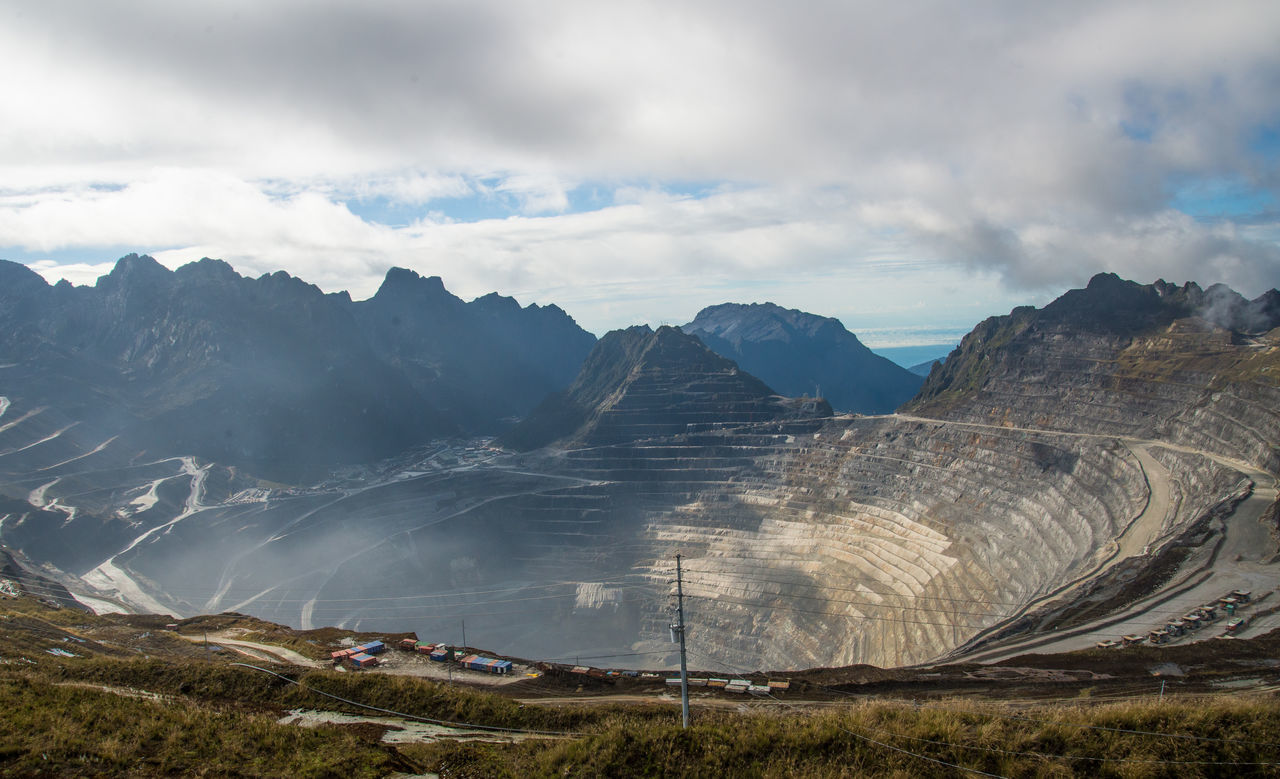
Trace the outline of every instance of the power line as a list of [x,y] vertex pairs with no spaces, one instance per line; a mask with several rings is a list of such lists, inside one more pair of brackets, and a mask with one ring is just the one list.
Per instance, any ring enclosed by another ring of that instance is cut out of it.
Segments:
[[355,701],[317,689],[309,684],[304,685],[297,681],[271,670],[239,662],[230,664],[243,667],[269,674],[304,689],[347,704],[404,718],[447,727],[474,729],[490,731],[565,737],[572,737],[582,735],[577,733],[558,731],[548,731],[502,727],[433,719],[396,711]]
[[690,720],[688,690],[688,677],[686,651],[686,628],[684,616],[684,601],[683,582],[681,564],[681,554],[676,554],[677,580],[677,623],[671,627],[679,635],[680,670],[681,686],[682,716],[683,729],[688,729]]
[[[945,761],[940,759],[906,750],[874,739],[841,726],[836,727],[842,731],[867,742],[904,754],[965,772],[997,779],[1007,779],[1001,775],[989,773],[981,770]],[[771,691],[767,696],[782,705],[793,710],[798,710],[797,706],[777,698]],[[700,652],[696,653],[703,656],[729,671],[729,666]],[[745,676],[750,676],[754,673],[740,670],[733,672]]]

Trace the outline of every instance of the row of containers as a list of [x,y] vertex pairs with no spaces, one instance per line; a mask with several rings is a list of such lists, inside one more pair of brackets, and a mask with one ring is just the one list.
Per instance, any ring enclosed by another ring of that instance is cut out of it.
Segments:
[[433,661],[444,662],[452,658],[465,668],[494,674],[503,675],[511,673],[513,669],[512,661],[485,657],[475,654],[467,654],[459,650],[451,650],[447,645],[421,641],[414,638],[404,638],[399,645],[401,649],[427,655]]
[[[444,662],[451,659],[451,650],[446,644],[422,641],[415,638],[403,638],[399,644],[400,649],[426,655],[432,660],[438,662]],[[463,652],[452,652],[453,659],[459,659],[463,656]]]
[[335,665],[340,665],[345,662],[355,669],[361,669],[377,665],[378,661],[375,655],[383,653],[386,648],[382,641],[373,641],[365,644],[347,649],[331,652],[331,658]]
[[[784,692],[790,688],[790,681],[768,681],[764,684],[757,684],[745,679],[701,678],[689,677],[688,682],[689,687],[704,687],[722,689],[727,692],[763,696]],[[666,686],[681,687],[681,681],[680,677],[666,678]]]

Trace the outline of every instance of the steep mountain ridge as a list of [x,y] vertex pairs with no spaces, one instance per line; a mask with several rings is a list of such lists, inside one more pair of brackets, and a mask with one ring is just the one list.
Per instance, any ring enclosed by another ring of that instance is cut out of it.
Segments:
[[568,385],[596,340],[558,307],[533,305],[523,308],[513,299],[492,293],[467,303],[447,291],[439,277],[422,277],[410,270],[392,267],[374,297],[346,304],[379,359],[403,371],[415,389],[468,431],[492,433],[503,428],[502,419],[524,415],[546,395]]
[[374,299],[353,303],[345,293],[326,295],[314,286],[280,271],[254,279],[240,276],[225,262],[206,258],[171,271],[149,257],[129,254],[92,287],[51,286],[27,267],[0,260],[0,353],[6,394],[29,407],[54,406],[75,424],[94,428],[90,448],[111,435],[120,438],[114,445],[156,457],[192,454],[278,479],[300,481],[335,466],[377,460],[429,440],[469,432],[494,432],[502,418],[524,413],[549,392],[566,385],[594,340],[557,307],[521,307],[512,299],[489,296],[467,304],[447,292],[438,278],[423,279],[411,271],[393,268]]
[[903,408],[904,412],[964,421],[1165,439],[1244,460],[1272,472],[1280,470],[1280,371],[1276,368],[1280,347],[1275,290],[1249,301],[1219,284],[1204,290],[1191,282],[1180,287],[1161,281],[1146,286],[1101,273],[1084,289],[1069,292],[1040,310],[1027,307],[981,322],[927,379],[918,396]]
[[727,303],[702,309],[693,321],[681,327],[682,331],[698,336],[712,351],[736,362],[740,367],[786,395],[820,395],[838,411],[871,414],[890,412],[911,398],[922,384],[920,378],[867,348],[836,319],[783,308],[772,303],[735,304]]
[[638,326],[608,333],[585,360],[576,380],[567,390],[549,397],[501,440],[507,445],[527,450],[557,442],[563,445],[605,445],[682,433],[700,426],[729,426],[788,418],[830,416],[830,406],[821,400],[782,398],[758,378],[739,370],[737,365],[706,348],[700,341],[675,328]]
[[397,372],[373,358],[350,317],[313,286],[280,272],[253,280],[238,276],[226,263],[206,259],[171,272],[151,258],[129,254],[93,287],[25,285],[29,305],[0,313],[7,336],[0,336],[9,393],[33,403],[49,403],[78,420],[115,417],[114,430],[130,444],[158,455],[191,453],[283,478],[296,478],[334,463],[366,461],[394,453],[424,439],[457,433],[458,428],[429,406]]

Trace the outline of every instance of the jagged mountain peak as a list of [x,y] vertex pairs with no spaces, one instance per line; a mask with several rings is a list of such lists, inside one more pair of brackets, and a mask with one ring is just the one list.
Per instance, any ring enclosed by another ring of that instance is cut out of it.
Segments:
[[433,298],[441,296],[455,297],[446,290],[442,278],[434,275],[423,277],[414,270],[400,267],[392,267],[386,274],[383,281],[374,297],[386,298],[396,296],[423,298]]
[[0,260],[0,300],[16,296],[21,293],[26,294],[38,292],[46,290],[49,286],[47,282],[40,274],[23,264],[5,260]]
[[108,274],[98,277],[95,287],[101,290],[113,291],[153,285],[167,282],[174,273],[149,255],[129,254],[120,258]]
[[[1164,326],[1177,319],[1195,316],[1224,329],[1248,333],[1264,332],[1280,325],[1273,299],[1266,294],[1251,302],[1225,284],[1214,284],[1204,289],[1192,280],[1179,285],[1161,279],[1149,285],[1122,279],[1115,273],[1101,273],[1094,276],[1085,288],[1070,290],[1047,305],[1035,315],[1037,321],[1046,325],[1069,325],[1092,333],[1133,334]],[[1019,307],[1013,313],[1036,311],[1030,307]]]
[[174,272],[179,278],[226,283],[235,283],[241,281],[244,277],[237,273],[230,264],[220,259],[205,257],[197,261],[183,265]]
[[[502,295],[496,292],[491,292],[471,300],[471,304],[479,306],[488,309],[502,309],[512,311],[522,308],[519,303],[514,297]],[[535,310],[539,307],[535,304],[531,304],[528,308]]]
[[1231,383],[1234,396],[1265,396],[1276,387],[1276,352],[1256,337],[1280,325],[1274,289],[1250,302],[1225,285],[1173,284],[1161,281],[1146,285],[1120,279],[1116,274],[1099,274],[1085,288],[1072,290],[1040,309],[1021,306],[1005,316],[991,317],[975,327],[941,366],[935,366],[908,411],[943,418],[1058,429],[1094,429],[1146,438],[1171,437],[1212,450],[1223,445],[1204,437],[1212,419],[1223,429],[1218,438],[1240,437],[1232,446],[1271,468],[1280,460],[1280,451],[1259,443],[1257,434],[1235,431],[1227,401],[1212,388]]

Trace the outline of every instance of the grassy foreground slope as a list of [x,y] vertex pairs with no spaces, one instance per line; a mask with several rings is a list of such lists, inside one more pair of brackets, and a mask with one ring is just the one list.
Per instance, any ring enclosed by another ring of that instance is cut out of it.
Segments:
[[[840,669],[824,672],[824,701],[739,699],[722,706],[701,699],[691,730],[681,730],[678,705],[658,697],[601,705],[536,705],[481,689],[376,673],[345,673],[276,665],[275,676],[234,664],[238,657],[193,650],[192,645],[139,627],[153,618],[91,615],[48,609],[26,598],[0,603],[0,776],[378,776],[431,773],[446,776],[955,776],[961,768],[1002,776],[1280,776],[1280,702],[1267,660],[1280,640],[1222,642],[1214,661],[1244,669],[1250,693],[1190,693],[1097,703],[1088,697],[1092,688],[1072,684],[1058,688],[1075,699],[1054,704],[1003,699],[990,685],[965,699],[929,697],[927,678],[972,675],[967,666],[932,669],[894,689],[836,682]],[[565,735],[496,743],[450,740],[390,745],[379,740],[404,720],[305,729],[277,723],[282,713],[299,707],[370,714],[317,691],[420,717],[518,729],[561,732]],[[1060,658],[1099,665],[1101,660],[1087,653]],[[1257,651],[1221,655],[1235,647]]]

